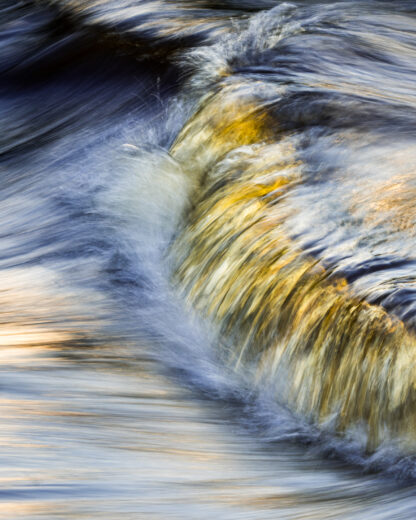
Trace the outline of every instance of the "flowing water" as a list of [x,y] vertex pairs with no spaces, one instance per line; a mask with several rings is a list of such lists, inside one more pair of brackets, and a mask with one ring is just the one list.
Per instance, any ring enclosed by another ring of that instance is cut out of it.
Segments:
[[316,1],[88,0],[0,1],[0,393],[0,519],[12,519],[320,519],[413,519],[416,514],[416,257],[413,250],[416,228],[416,7],[413,0]]

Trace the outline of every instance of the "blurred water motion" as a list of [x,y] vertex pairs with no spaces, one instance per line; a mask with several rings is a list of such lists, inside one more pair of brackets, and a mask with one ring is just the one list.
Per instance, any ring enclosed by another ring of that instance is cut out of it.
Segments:
[[306,453],[304,448],[289,444],[272,447],[234,422],[237,410],[225,402],[207,401],[165,379],[150,358],[133,359],[114,348],[92,353],[79,349],[62,358],[59,351],[20,347],[19,352],[10,347],[2,358],[2,384],[0,446],[1,518],[162,518],[211,518],[214,514],[226,518],[359,518],[368,513],[375,518],[389,518],[385,508],[400,508],[402,518],[411,517],[414,511],[413,490],[371,477],[363,477],[351,470]]
[[405,519],[415,517],[416,398],[414,233],[415,229],[416,8],[413,1],[233,1],[22,0],[14,5],[0,0],[0,444],[0,519],[162,519]]

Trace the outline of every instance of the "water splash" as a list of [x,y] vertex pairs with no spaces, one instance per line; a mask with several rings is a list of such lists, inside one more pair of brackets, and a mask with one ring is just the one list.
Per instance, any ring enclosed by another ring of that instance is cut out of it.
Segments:
[[289,195],[304,180],[306,167],[297,154],[298,138],[282,135],[277,122],[273,123],[267,102],[260,103],[258,94],[248,99],[244,84],[232,87],[226,85],[216,93],[206,97],[170,151],[193,179],[201,179],[201,189],[194,199],[194,208],[188,219],[188,223],[173,249],[177,264],[175,279],[193,306],[212,321],[218,333],[219,358],[239,371],[254,371],[253,384],[260,385],[272,381],[277,401],[322,427],[340,434],[360,429],[365,449],[372,451],[385,442],[394,440],[405,453],[413,453],[415,448],[415,396],[416,368],[414,349],[416,339],[401,320],[388,314],[382,307],[367,302],[353,291],[347,281],[326,267],[319,259],[304,252],[290,236],[285,223],[296,210]]

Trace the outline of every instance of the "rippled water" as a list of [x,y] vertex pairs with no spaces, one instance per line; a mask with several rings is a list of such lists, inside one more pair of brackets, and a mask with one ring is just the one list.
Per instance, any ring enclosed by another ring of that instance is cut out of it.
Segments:
[[0,394],[0,518],[153,518],[410,519],[416,515],[415,487],[416,405],[414,237],[415,233],[416,10],[413,1],[316,2],[116,1],[0,1],[0,360]]

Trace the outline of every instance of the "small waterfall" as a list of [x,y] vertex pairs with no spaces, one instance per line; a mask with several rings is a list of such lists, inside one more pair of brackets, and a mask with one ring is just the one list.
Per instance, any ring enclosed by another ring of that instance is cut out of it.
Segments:
[[223,88],[205,97],[173,145],[171,152],[192,178],[200,180],[200,186],[193,198],[194,203],[183,230],[172,249],[176,262],[175,281],[190,303],[203,316],[210,319],[218,334],[219,357],[237,371],[252,371],[254,385],[262,385],[266,380],[273,385],[277,401],[322,427],[342,435],[359,429],[365,433],[364,445],[368,451],[373,451],[383,442],[395,440],[405,452],[415,451],[416,443],[416,388],[415,337],[402,321],[378,305],[370,303],[356,294],[347,281],[325,266],[319,259],[303,251],[291,237],[285,222],[294,211],[289,195],[303,180],[305,166],[298,156],[295,136],[283,134],[266,103],[242,85],[232,86],[225,84]]

